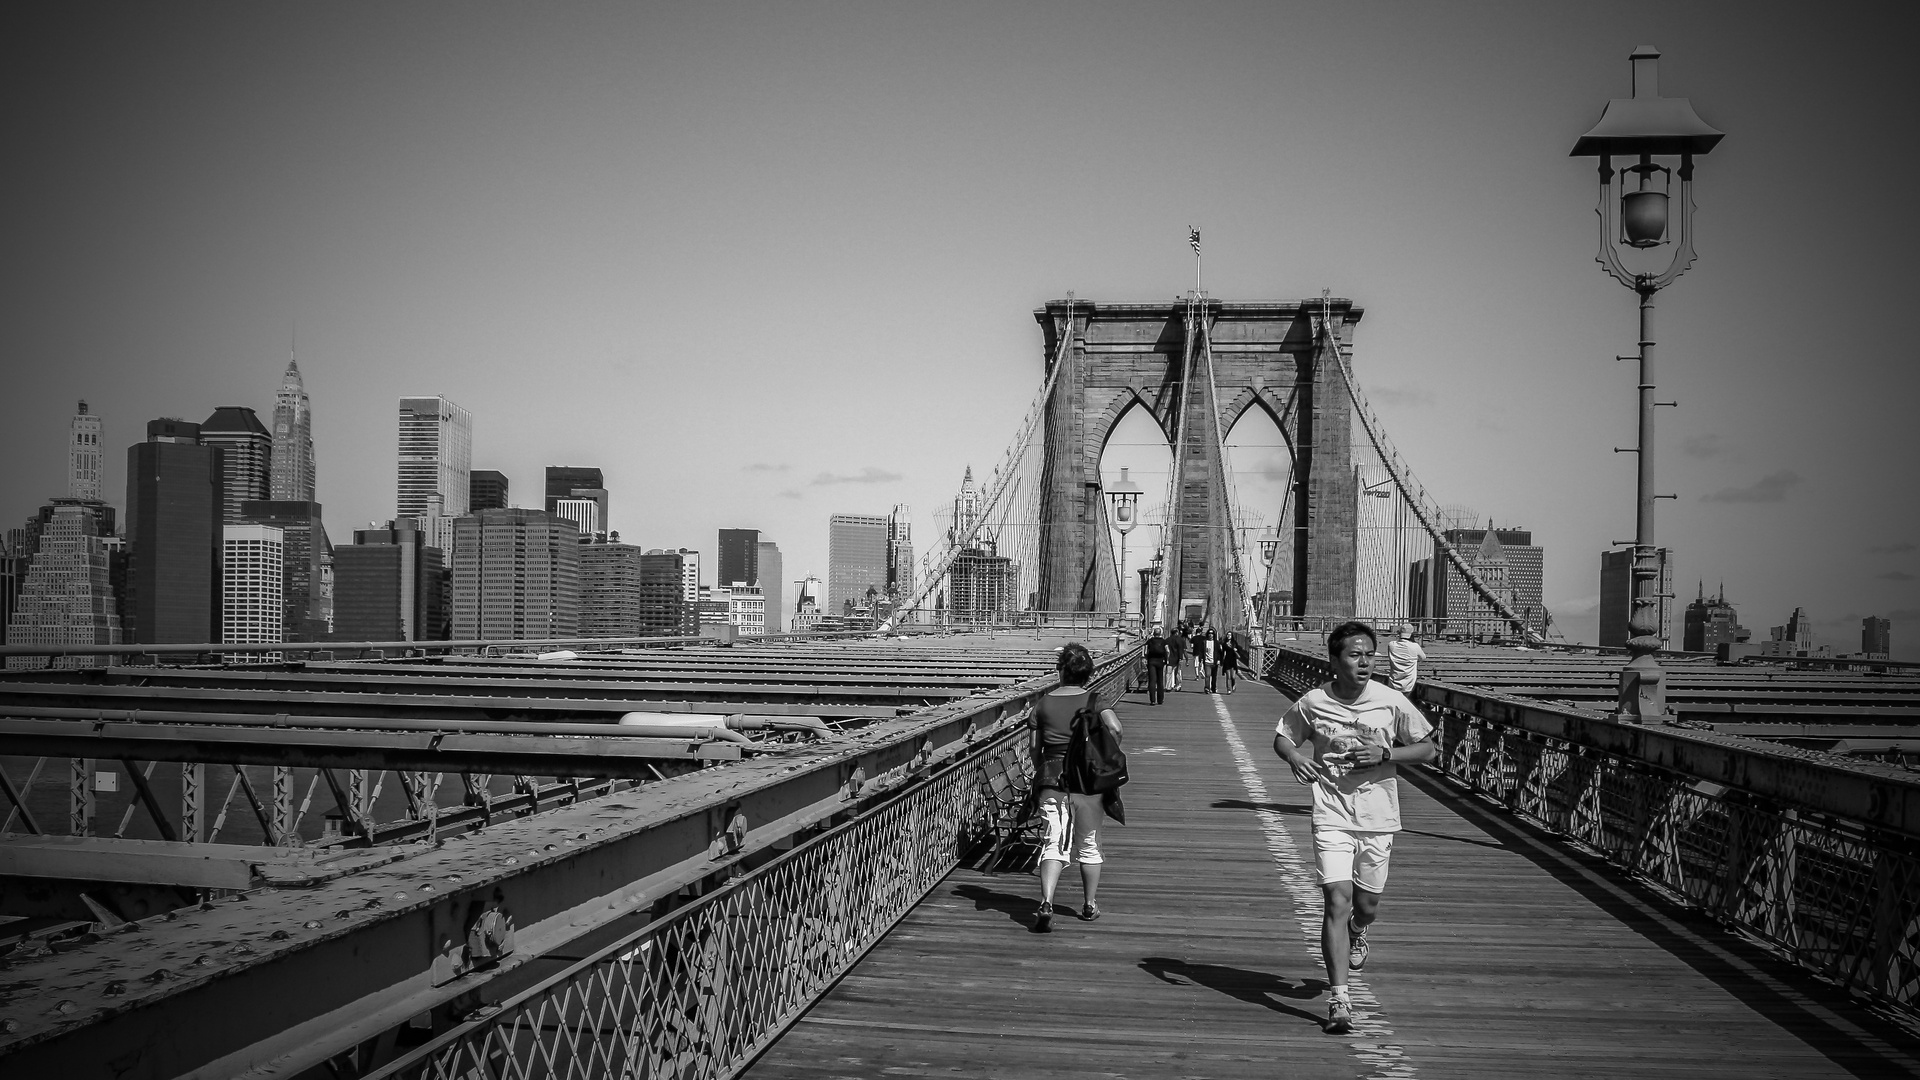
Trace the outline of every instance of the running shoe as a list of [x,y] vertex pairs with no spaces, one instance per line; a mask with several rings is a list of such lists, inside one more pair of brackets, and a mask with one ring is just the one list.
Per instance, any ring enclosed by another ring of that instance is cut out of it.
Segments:
[[1363,969],[1369,952],[1368,927],[1357,927],[1349,920],[1348,927],[1350,938],[1349,967],[1352,971],[1359,971]]
[[1353,1020],[1350,1002],[1344,998],[1335,998],[1330,1001],[1325,1031],[1329,1034],[1343,1034],[1351,1032]]
[[1051,902],[1043,901],[1038,908],[1035,926],[1035,932],[1042,933],[1050,933],[1054,909]]
[[1100,916],[1100,912],[1097,906],[1094,902],[1088,901],[1083,906],[1078,917],[1082,920],[1090,922],[1097,920]]

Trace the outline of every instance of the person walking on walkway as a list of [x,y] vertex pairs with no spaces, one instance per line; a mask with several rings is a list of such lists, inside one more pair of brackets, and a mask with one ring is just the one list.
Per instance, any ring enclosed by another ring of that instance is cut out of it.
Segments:
[[1211,631],[1203,631],[1201,627],[1196,626],[1191,633],[1190,642],[1190,647],[1194,677],[1204,682],[1206,678],[1206,668],[1205,643],[1211,635]]
[[1395,764],[1426,762],[1437,756],[1430,723],[1402,693],[1370,679],[1378,642],[1372,629],[1362,622],[1344,622],[1327,639],[1335,679],[1302,695],[1278,722],[1274,751],[1286,761],[1298,782],[1313,788],[1312,830],[1316,872],[1323,891],[1322,951],[1331,992],[1326,1032],[1336,1034],[1351,1031],[1352,1013],[1347,984],[1348,972],[1363,969],[1369,952],[1368,929],[1376,920],[1394,835],[1401,828]]
[[1187,654],[1190,644],[1184,623],[1177,623],[1168,643],[1169,652],[1168,681],[1168,689],[1177,693],[1181,688],[1182,674],[1181,667]]
[[1121,724],[1112,708],[1099,708],[1088,685],[1095,665],[1085,645],[1070,643],[1062,649],[1057,663],[1062,685],[1040,697],[1036,710],[1035,781],[1039,813],[1047,829],[1039,860],[1042,894],[1034,930],[1050,933],[1054,912],[1053,899],[1058,880],[1068,861],[1080,864],[1084,901],[1079,917],[1090,922],[1100,917],[1096,897],[1103,860],[1098,841],[1098,826],[1115,793],[1106,796],[1072,790],[1081,770],[1069,767],[1074,717],[1084,708],[1091,708],[1117,741],[1122,736]]
[[1217,692],[1217,684],[1220,657],[1218,637],[1214,629],[1210,628],[1206,631],[1197,654],[1201,671],[1205,680],[1205,691],[1210,694]]
[[1168,643],[1162,635],[1162,629],[1156,625],[1151,631],[1145,646],[1145,655],[1149,704],[1155,706],[1164,705],[1167,660],[1169,653]]
[[1239,650],[1232,634],[1222,635],[1218,643],[1219,669],[1225,678],[1226,684],[1225,694],[1233,694],[1236,683],[1237,669],[1240,662]]
[[1397,636],[1386,646],[1387,660],[1387,685],[1404,694],[1412,691],[1417,681],[1419,664],[1428,659],[1422,648],[1415,639],[1412,624],[1402,624],[1398,629]]

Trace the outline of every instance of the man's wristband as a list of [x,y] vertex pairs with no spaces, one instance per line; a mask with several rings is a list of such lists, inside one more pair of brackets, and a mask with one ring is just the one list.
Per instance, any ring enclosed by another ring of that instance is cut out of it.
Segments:
[[1383,764],[1390,763],[1393,761],[1392,754],[1392,746],[1387,746],[1384,751]]

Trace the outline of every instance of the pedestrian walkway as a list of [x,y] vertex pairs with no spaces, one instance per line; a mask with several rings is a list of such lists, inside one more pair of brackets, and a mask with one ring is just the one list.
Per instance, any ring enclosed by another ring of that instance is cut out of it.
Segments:
[[1134,694],[1121,707],[1133,781],[1124,789],[1130,826],[1105,826],[1100,921],[1080,923],[1078,871],[1063,874],[1053,934],[1032,934],[1038,879],[957,870],[749,1071],[754,1080],[885,1076],[1208,1078],[1257,1077],[1870,1077],[1920,1075],[1920,1039],[1750,944],[1686,913],[1589,858],[1421,771],[1401,784],[1404,825],[1366,971],[1353,985],[1357,1027],[1349,1036],[1324,1035],[1325,977],[1318,956],[1318,889],[1312,878],[1307,794],[1271,751],[1271,732],[1287,700],[1268,686],[1243,681],[1235,695],[1173,694],[1157,709]]

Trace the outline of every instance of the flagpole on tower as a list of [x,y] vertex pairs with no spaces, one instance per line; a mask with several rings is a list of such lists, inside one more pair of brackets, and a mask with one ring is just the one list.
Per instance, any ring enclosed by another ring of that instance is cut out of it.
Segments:
[[1201,235],[1199,230],[1190,226],[1190,244],[1196,257],[1196,295],[1204,295],[1203,272],[1201,253]]

